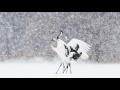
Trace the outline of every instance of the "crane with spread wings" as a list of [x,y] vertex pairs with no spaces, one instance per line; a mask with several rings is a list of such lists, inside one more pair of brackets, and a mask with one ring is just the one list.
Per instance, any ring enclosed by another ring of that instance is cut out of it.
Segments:
[[[58,34],[57,39],[53,38],[55,39],[52,39],[51,44],[52,49],[57,53],[60,58],[61,58],[62,62],[59,67],[56,73],[57,74],[61,66],[63,65],[63,74],[66,70],[66,73],[69,67],[70,69],[70,73],[72,73],[71,70],[71,61],[74,61],[72,60],[76,61],[80,58],[85,60],[89,58],[88,54],[87,53],[90,49],[91,46],[83,41],[81,40],[80,40],[73,38],[67,45],[63,40],[59,39],[61,38],[59,37],[63,35],[63,31],[61,31],[59,35]],[[67,63],[67,64],[66,68],[65,65],[63,64]]]

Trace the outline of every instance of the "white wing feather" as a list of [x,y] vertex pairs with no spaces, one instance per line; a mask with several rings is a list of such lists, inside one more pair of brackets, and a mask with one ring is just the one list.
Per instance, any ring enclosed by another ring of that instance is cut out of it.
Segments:
[[67,45],[69,48],[70,46],[75,49],[76,45],[78,44],[80,47],[78,50],[79,53],[82,52],[81,59],[84,59],[85,60],[89,58],[88,54],[87,53],[89,50],[91,46],[83,41],[81,40],[76,39],[72,39]]

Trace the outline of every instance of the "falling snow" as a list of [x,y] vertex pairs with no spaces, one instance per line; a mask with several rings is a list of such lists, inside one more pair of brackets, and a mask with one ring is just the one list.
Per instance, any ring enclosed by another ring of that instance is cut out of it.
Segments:
[[[69,39],[65,42],[68,42],[73,38],[76,38],[84,41],[92,46],[90,51],[89,52],[89,57],[90,55],[89,61],[97,61],[106,63],[109,62],[119,62],[120,60],[120,54],[119,56],[120,50],[120,13],[118,12],[0,12],[0,55],[1,61],[4,60],[14,58],[18,58],[25,57],[29,58],[34,57],[44,57],[46,61],[47,60],[52,61],[53,58],[57,56],[57,55],[51,48],[49,44],[52,38],[57,36],[60,30],[64,30],[63,31],[65,35]],[[64,40],[65,41],[65,38],[61,38]]]

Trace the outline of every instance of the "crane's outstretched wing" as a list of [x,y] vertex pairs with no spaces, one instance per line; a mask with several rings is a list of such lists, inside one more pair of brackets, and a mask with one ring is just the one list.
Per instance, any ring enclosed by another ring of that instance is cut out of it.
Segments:
[[[90,58],[89,57],[87,53],[89,50],[91,46],[83,41],[81,40],[76,39],[72,39],[67,45],[68,47],[71,47],[79,53],[83,52],[82,53],[82,54],[80,58],[85,60],[86,59]],[[69,49],[70,49],[71,48],[69,48]]]

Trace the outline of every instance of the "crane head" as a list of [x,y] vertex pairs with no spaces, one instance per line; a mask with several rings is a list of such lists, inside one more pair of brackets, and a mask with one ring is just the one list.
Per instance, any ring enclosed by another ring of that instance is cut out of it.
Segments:
[[60,34],[61,35],[63,35],[63,31],[61,29]]
[[63,31],[61,29],[59,36],[58,34],[57,39],[59,39],[59,37],[63,35]]

